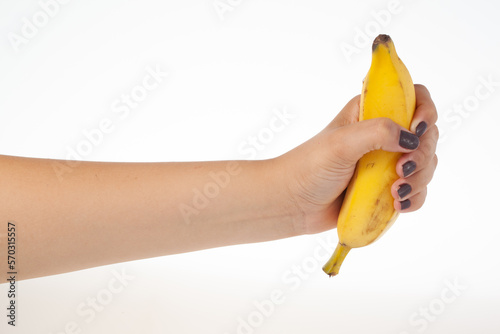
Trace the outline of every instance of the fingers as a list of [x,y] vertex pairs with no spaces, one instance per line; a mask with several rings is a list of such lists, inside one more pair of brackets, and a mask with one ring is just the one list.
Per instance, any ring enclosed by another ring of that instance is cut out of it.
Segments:
[[408,177],[399,179],[392,185],[391,190],[393,197],[399,201],[404,201],[402,200],[408,199],[421,192],[425,189],[432,179],[437,163],[437,158],[434,154],[434,158],[431,163],[424,168]]
[[395,209],[399,212],[405,212],[403,213],[415,211],[421,208],[425,201],[425,200],[427,193],[427,188],[424,188],[422,191],[407,199],[402,201],[395,200],[394,205]]
[[433,124],[425,134],[420,137],[420,145],[418,149],[410,153],[402,155],[397,164],[396,170],[400,178],[392,185],[391,192],[395,199],[394,204],[395,209],[401,212],[409,212],[417,210],[423,205],[427,191],[427,186],[430,182],[432,178],[437,165],[438,160],[435,153],[438,136],[439,136],[437,127]]
[[409,153],[416,149],[419,145],[419,138],[388,118],[376,118],[359,122],[338,128],[333,129],[331,138],[332,142],[331,145],[337,158],[343,161],[348,165],[354,164],[365,154],[371,151],[378,150],[383,150],[393,152],[398,152]]
[[411,131],[416,134],[420,137],[431,127],[436,123],[438,117],[436,108],[432,100],[429,92],[426,87],[422,85],[417,84],[415,85],[416,103],[416,107],[412,122],[410,126]]
[[437,120],[437,111],[429,92],[425,86],[416,84],[415,88],[416,100],[416,108],[409,132],[388,118],[377,118],[358,122],[359,116],[359,107],[360,95],[353,98],[329,125],[326,130],[332,131],[332,146],[338,159],[344,161],[346,165],[352,165],[368,152],[381,149],[386,151],[403,153],[396,166],[396,171],[400,178],[393,185],[391,189],[392,194],[395,199],[394,204],[395,209],[401,212],[409,212],[417,210],[423,205],[427,192],[427,185],[431,180],[437,165],[437,158],[435,154],[439,131],[435,124]]
[[396,166],[396,173],[402,178],[406,177],[421,170],[430,164],[435,155],[436,148],[439,135],[438,130],[436,125],[432,125],[422,137],[420,137],[420,144],[418,149],[414,151],[401,156]]

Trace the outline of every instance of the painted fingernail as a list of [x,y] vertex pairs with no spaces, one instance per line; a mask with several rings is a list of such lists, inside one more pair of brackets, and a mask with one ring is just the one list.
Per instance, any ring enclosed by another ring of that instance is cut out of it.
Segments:
[[405,210],[409,208],[411,204],[410,200],[408,199],[400,202],[401,208],[401,210]]
[[402,168],[404,177],[406,177],[412,173],[416,168],[416,163],[413,161],[407,161],[407,162],[403,164]]
[[398,193],[398,195],[401,199],[407,196],[412,190],[411,186],[409,184],[403,183],[405,184],[401,184],[397,191]]
[[415,149],[417,148],[419,144],[419,140],[417,136],[409,132],[401,130],[400,134],[399,143],[400,146],[407,149]]
[[426,122],[423,121],[419,123],[416,128],[416,134],[419,138],[424,133],[427,127],[427,126]]

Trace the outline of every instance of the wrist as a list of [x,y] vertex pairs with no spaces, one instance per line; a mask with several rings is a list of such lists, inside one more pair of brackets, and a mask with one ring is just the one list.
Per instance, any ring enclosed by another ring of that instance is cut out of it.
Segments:
[[283,155],[272,159],[260,161],[263,171],[259,174],[263,175],[262,179],[263,195],[261,198],[261,204],[270,217],[274,217],[282,223],[289,231],[289,236],[295,236],[307,234],[305,226],[305,214],[297,202],[292,190],[295,179],[292,167]]
[[[189,209],[189,220],[183,220],[191,237],[195,235],[197,247],[208,248],[226,245],[268,241],[295,236],[303,234],[299,211],[291,199],[288,183],[290,179],[286,174],[289,166],[278,158],[269,160],[233,161],[223,161],[203,163],[187,164],[181,168],[186,180],[182,182],[183,187],[181,191],[184,203],[192,203],[196,210]],[[195,198],[191,197],[193,188],[197,189]],[[203,194],[203,203],[199,203]]]

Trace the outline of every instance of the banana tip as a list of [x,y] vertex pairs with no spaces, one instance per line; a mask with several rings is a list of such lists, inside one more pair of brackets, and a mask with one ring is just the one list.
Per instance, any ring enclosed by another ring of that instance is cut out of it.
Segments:
[[372,51],[376,51],[375,50],[379,44],[387,44],[390,40],[391,42],[391,38],[389,35],[383,34],[379,34],[375,39],[372,45]]
[[332,277],[338,275],[339,271],[338,263],[328,263],[321,269],[330,277]]

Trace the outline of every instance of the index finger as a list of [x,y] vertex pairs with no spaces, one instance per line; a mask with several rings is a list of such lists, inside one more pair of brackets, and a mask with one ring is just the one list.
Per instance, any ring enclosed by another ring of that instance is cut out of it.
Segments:
[[427,88],[423,85],[415,84],[416,103],[416,107],[412,122],[410,126],[410,131],[416,134],[420,137],[429,128],[436,123],[438,117],[436,108],[434,103]]

